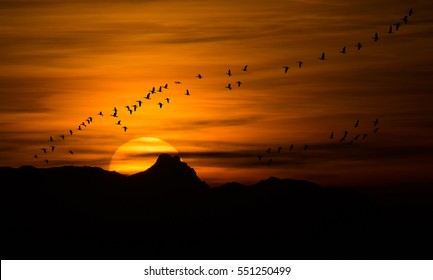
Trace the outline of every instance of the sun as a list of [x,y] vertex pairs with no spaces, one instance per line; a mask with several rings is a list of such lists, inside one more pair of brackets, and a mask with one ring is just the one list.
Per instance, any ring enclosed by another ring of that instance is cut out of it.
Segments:
[[158,138],[150,137],[139,137],[141,138],[136,138],[127,142],[118,148],[114,153],[111,160],[109,168],[110,171],[115,171],[122,174],[129,175],[144,171],[153,165],[156,161],[159,155],[163,153],[174,155],[178,155],[178,151],[170,144]]

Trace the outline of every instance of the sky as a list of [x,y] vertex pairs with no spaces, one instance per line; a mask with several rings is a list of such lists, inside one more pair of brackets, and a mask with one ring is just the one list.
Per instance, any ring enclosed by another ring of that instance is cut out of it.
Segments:
[[[379,185],[432,183],[433,133],[433,80],[433,1],[370,0],[264,1],[192,0],[174,1],[130,0],[32,1],[2,0],[0,7],[0,166],[32,165],[41,168],[67,165],[109,167],[111,159],[118,148],[129,141],[143,137],[159,138],[173,146],[188,165],[195,169],[199,177],[212,186],[228,182],[254,183],[271,176],[309,180],[325,186],[358,186],[371,187]],[[144,98],[151,89],[165,84],[169,87],[151,95],[151,101]],[[124,106],[136,104],[138,99],[144,103],[131,115]],[[415,11],[406,25],[401,21],[411,7]],[[389,25],[401,22],[400,30],[387,34]],[[126,132],[115,123],[119,120],[128,128]],[[111,117],[114,107],[118,108],[118,118]],[[375,43],[372,38],[377,31],[380,39]],[[349,142],[359,134],[367,137]],[[77,130],[82,121],[89,125]],[[356,49],[357,42],[362,42],[363,48]],[[349,135],[340,143],[345,130]],[[302,67],[298,68],[297,61],[303,61]],[[347,53],[339,53],[345,45]],[[290,66],[286,74],[282,66]],[[336,139],[328,139],[332,131]],[[232,90],[225,88],[230,82]],[[320,60],[323,51],[326,59]],[[230,68],[232,76],[226,74]]]

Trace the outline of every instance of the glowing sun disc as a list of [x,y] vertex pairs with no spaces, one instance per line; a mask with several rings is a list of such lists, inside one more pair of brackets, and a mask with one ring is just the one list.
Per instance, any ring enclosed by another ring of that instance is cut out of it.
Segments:
[[140,137],[127,142],[118,148],[114,153],[111,160],[109,170],[128,175],[144,171],[146,170],[154,164],[160,154],[164,153],[172,155],[177,155],[178,151],[170,144],[158,138],[148,137]]

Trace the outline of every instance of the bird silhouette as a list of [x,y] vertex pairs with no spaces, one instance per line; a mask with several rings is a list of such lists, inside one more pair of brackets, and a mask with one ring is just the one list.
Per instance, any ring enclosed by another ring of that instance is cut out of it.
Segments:
[[352,140],[347,143],[348,145],[352,145],[354,140],[352,139],[350,139]]
[[318,59],[325,60],[325,52],[322,52],[322,54],[320,58]]
[[349,131],[344,131],[344,134],[340,140],[340,142],[343,142],[347,136],[348,132]]
[[190,93],[188,89],[187,88],[185,96],[186,95],[190,95]]
[[49,161],[48,160],[48,159],[45,159],[44,161],[47,165]]
[[117,119],[118,115],[117,117],[117,111],[114,112],[114,113],[109,116],[116,117]]
[[161,109],[163,105],[163,103],[159,102],[158,104]]
[[140,100],[135,101],[137,102],[139,107],[141,107],[142,103],[142,101]]
[[128,105],[127,105],[124,107],[128,110],[130,110],[130,106]]
[[388,34],[392,34],[393,32],[392,25],[390,25],[388,31],[387,32]]
[[247,71],[247,69],[248,65],[245,65],[242,69],[243,71]]
[[377,125],[379,121],[377,118],[373,121],[373,127],[377,126]]
[[356,141],[360,138],[358,137],[361,137],[361,135],[357,135],[352,139]]
[[408,16],[404,16],[401,20],[406,24],[408,24]]
[[265,151],[268,153],[272,152],[271,151],[271,148],[269,148]]
[[116,113],[117,113],[118,110],[115,106],[113,110],[115,114]]
[[330,139],[334,139],[334,133],[332,131],[329,137]]
[[375,41],[373,42],[377,42],[379,40],[379,36],[377,32],[376,32],[374,36],[371,38]]
[[115,125],[121,125],[121,120],[118,120],[117,124],[116,122]]
[[236,82],[238,85],[239,88],[241,84],[241,81],[238,81]]
[[50,146],[51,148],[52,153],[55,149],[55,146]]
[[103,116],[103,114],[101,110],[98,114],[98,115]]
[[284,73],[287,73],[290,68],[289,66],[282,66],[283,70],[284,68]]
[[165,84],[164,87],[166,89],[168,89],[168,84]]
[[225,87],[228,88],[230,90],[232,90],[231,84],[230,83]]
[[86,127],[86,124],[83,122],[80,124],[85,127]]
[[38,155],[36,154],[35,153],[33,157],[37,159],[38,159]]
[[52,142],[54,141],[52,136],[51,135],[49,141]]
[[124,130],[125,133],[127,131],[127,127],[125,126],[122,127]]
[[162,86],[160,86],[158,90],[158,92],[162,92]]
[[301,68],[303,64],[303,62],[301,61],[297,61],[298,67],[299,68]]
[[170,98],[165,98],[165,99],[167,102],[168,104],[170,102]]
[[180,81],[176,81],[173,83],[177,84],[181,84],[181,82]]
[[41,148],[41,149],[44,153],[45,155],[47,151],[46,148]]
[[395,25],[395,30],[398,31],[400,27],[400,23],[393,24]]
[[71,150],[69,150],[70,155],[71,154],[73,154],[75,153]]
[[292,151],[294,148],[294,144],[291,144],[290,149],[288,150]]
[[358,42],[357,45],[357,50],[359,51],[363,46],[361,42]]
[[365,134],[363,134],[362,139],[363,140],[365,140],[368,135],[367,133]]
[[408,11],[408,15],[411,16],[412,16],[414,12],[412,8],[411,7]]
[[278,153],[280,153],[282,148],[280,145],[277,150]]
[[60,136],[62,139],[63,141],[65,138],[64,134],[60,135]]
[[134,112],[136,112],[138,105],[135,104],[133,105],[132,106],[134,110]]
[[376,133],[378,132],[379,128],[378,126],[377,128],[375,128],[373,132]]
[[346,46],[344,46],[340,52],[341,53],[346,54]]
[[232,74],[230,69],[228,69],[228,72],[226,74],[229,76],[233,75]]
[[200,79],[202,79],[204,77],[200,74],[199,73],[196,77]]
[[153,94],[155,93],[155,87],[151,87],[153,88],[149,91],[152,95]]
[[354,126],[355,128],[359,127],[359,120],[357,120]]
[[150,97],[151,93],[148,93],[145,98],[149,100],[152,99]]
[[80,130],[82,130],[80,124],[78,127],[78,130],[82,131]]
[[73,133],[73,131],[71,130],[69,130],[70,135],[74,134]]
[[128,110],[130,114],[131,116],[133,112],[133,110],[132,109],[128,109]]

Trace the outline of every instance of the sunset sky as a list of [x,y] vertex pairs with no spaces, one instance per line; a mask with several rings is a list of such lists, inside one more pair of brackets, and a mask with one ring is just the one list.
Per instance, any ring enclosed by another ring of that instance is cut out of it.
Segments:
[[[242,0],[125,1],[115,0],[39,1],[1,0],[0,5],[0,166],[23,166],[49,167],[68,165],[109,167],[113,152],[128,141],[142,137],[158,138],[172,145],[188,165],[194,168],[201,179],[212,185],[233,181],[253,183],[270,176],[309,180],[325,186],[374,186],[380,184],[432,183],[433,143],[433,1],[369,0],[266,1]],[[142,107],[131,115],[124,106],[136,104],[136,100],[143,100]],[[169,88],[151,95],[151,101],[144,98],[152,87],[165,86]],[[91,116],[94,121],[79,132],[77,126]],[[401,22],[400,30],[387,34],[389,25]],[[402,20],[410,8],[415,9],[407,25]],[[366,133],[367,138],[347,144],[354,136]],[[380,130],[373,134],[373,122],[377,117]],[[129,128],[126,132],[116,124],[118,119]],[[345,130],[349,131],[347,141],[339,142]],[[117,106],[119,118],[109,117]],[[359,52],[354,45],[360,41],[364,46]],[[376,31],[381,40],[372,42]],[[291,67],[285,75],[283,68],[286,64]],[[40,149],[44,147],[49,150],[45,156]],[[333,130],[336,140],[328,139]],[[296,67],[299,60],[303,61],[302,68]],[[339,53],[345,45],[348,53]],[[323,51],[327,60],[319,60]],[[57,146],[54,152],[49,149],[51,145]],[[291,143],[296,148],[289,153]],[[233,90],[225,88],[230,82]],[[353,127],[359,119],[359,128]],[[248,64],[248,71],[241,71]]]

